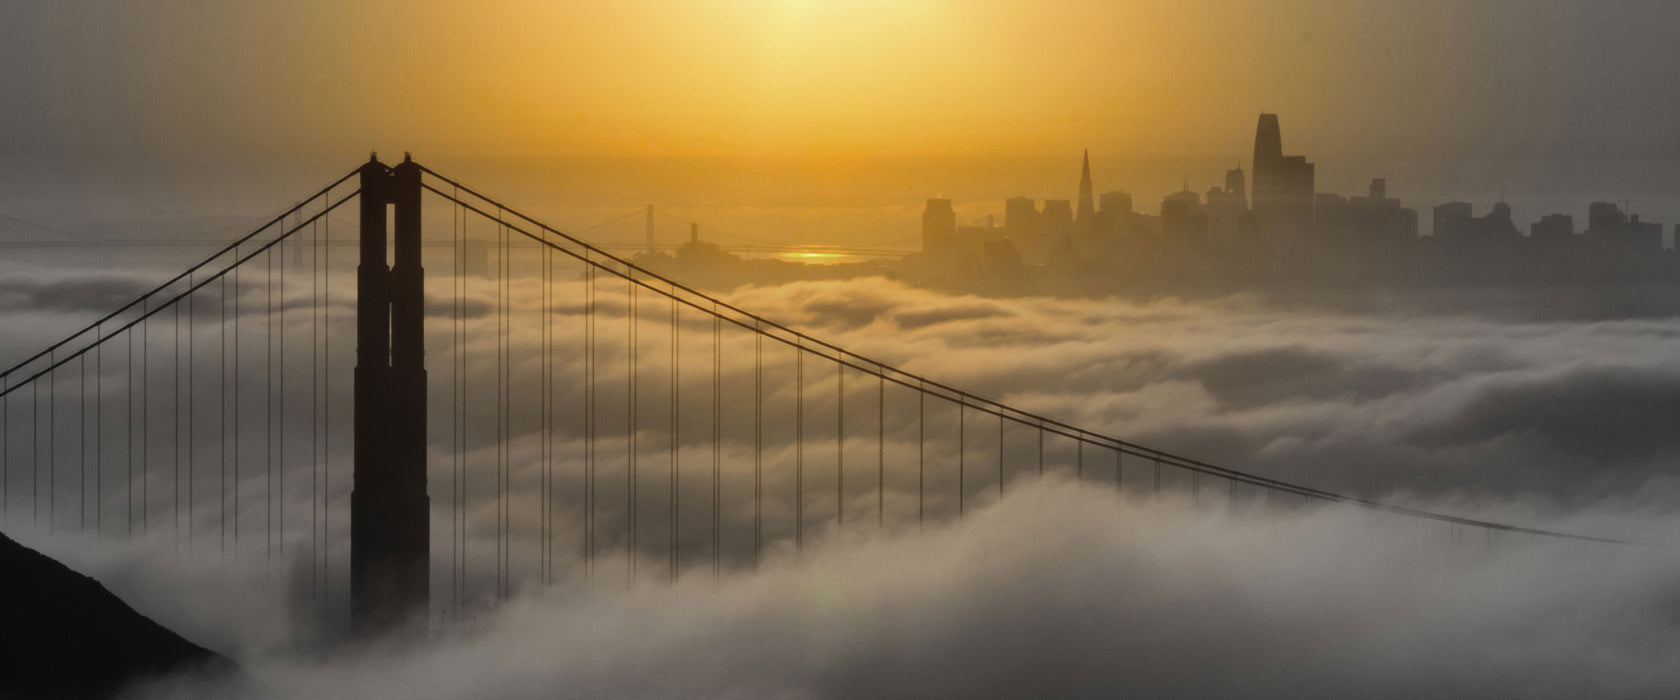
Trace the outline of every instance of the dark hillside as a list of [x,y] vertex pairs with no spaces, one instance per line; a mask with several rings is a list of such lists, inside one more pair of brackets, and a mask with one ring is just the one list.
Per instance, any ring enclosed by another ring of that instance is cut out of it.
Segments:
[[98,582],[0,534],[0,697],[99,698],[114,696],[129,682],[180,671],[235,672],[236,666],[228,659],[193,643],[136,612]]

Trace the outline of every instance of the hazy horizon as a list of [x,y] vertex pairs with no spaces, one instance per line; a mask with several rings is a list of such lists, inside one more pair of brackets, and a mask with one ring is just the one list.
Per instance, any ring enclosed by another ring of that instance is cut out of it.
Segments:
[[[965,218],[1000,213],[1004,197],[1072,198],[1081,150],[1091,149],[1098,189],[1131,191],[1139,211],[1150,213],[1185,181],[1202,192],[1251,154],[1256,114],[1281,114],[1285,149],[1319,163],[1319,191],[1360,195],[1371,178],[1387,177],[1391,193],[1421,211],[1450,200],[1513,203],[1519,227],[1555,211],[1583,218],[1588,202],[1629,199],[1647,221],[1680,222],[1680,136],[1667,116],[1680,110],[1680,93],[1663,87],[1680,51],[1666,29],[1680,23],[1680,6],[1656,1],[1371,2],[1206,0],[1176,5],[1082,1],[1044,7],[1005,0],[829,3],[771,0],[713,5],[646,0],[607,6],[481,3],[470,20],[441,3],[264,6],[193,2],[168,5],[0,3],[0,86],[21,108],[0,117],[0,176],[14,182],[49,163],[72,171],[55,214],[97,206],[98,184],[134,180],[283,182],[239,211],[262,213],[377,149],[393,160],[404,151],[539,207],[554,206],[555,223],[586,226],[651,202],[740,236],[777,242],[882,246],[914,237],[922,199],[951,196]],[[40,210],[0,198],[0,210],[25,219]],[[308,177],[273,176],[303,163]]]

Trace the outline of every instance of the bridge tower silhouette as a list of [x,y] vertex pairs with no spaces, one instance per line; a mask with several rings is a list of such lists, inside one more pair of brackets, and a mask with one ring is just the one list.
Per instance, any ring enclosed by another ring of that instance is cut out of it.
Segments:
[[[357,634],[379,634],[412,619],[424,620],[429,604],[429,501],[426,470],[427,377],[424,362],[424,309],[421,249],[421,176],[419,166],[405,155],[404,162],[390,169],[373,156],[360,170],[360,254],[357,272],[357,346],[354,385],[354,462],[351,516],[351,623]],[[387,267],[388,252],[393,247],[394,265]]]

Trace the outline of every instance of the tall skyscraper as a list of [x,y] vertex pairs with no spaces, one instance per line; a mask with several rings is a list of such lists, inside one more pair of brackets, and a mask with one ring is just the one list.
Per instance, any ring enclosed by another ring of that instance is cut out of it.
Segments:
[[1240,203],[1246,209],[1248,204],[1245,173],[1243,169],[1239,167],[1226,172],[1225,193],[1231,198]]
[[1287,156],[1283,154],[1280,123],[1276,114],[1262,114],[1259,119],[1255,142],[1253,168],[1252,208],[1263,234],[1286,237],[1300,235],[1310,228],[1313,215],[1315,187],[1315,167],[1302,156]]
[[1258,184],[1261,172],[1272,172],[1281,164],[1283,157],[1280,122],[1277,115],[1264,113],[1259,116],[1252,163],[1256,172],[1257,192],[1261,189]]
[[1088,148],[1084,153],[1078,199],[1078,206],[1076,220],[1081,226],[1089,227],[1094,224],[1094,216],[1093,187],[1090,169]]
[[936,199],[927,199],[923,215],[922,248],[923,252],[929,254],[944,254],[954,246],[956,235],[956,215],[950,199]]

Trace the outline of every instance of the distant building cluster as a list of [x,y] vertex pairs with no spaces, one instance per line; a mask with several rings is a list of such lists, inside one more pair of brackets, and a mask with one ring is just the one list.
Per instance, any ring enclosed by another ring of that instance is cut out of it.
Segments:
[[989,216],[983,225],[961,225],[951,199],[929,199],[922,218],[923,268],[963,275],[978,272],[1000,279],[1043,271],[1123,278],[1123,282],[1235,286],[1267,282],[1506,283],[1603,282],[1609,280],[1675,279],[1673,255],[1663,252],[1663,225],[1642,221],[1611,202],[1592,203],[1584,232],[1568,214],[1548,214],[1527,227],[1527,235],[1513,220],[1510,206],[1501,202],[1479,217],[1469,202],[1449,202],[1432,208],[1432,235],[1420,235],[1419,212],[1388,196],[1386,179],[1374,179],[1363,197],[1316,192],[1316,167],[1303,156],[1285,155],[1278,116],[1261,114],[1255,135],[1251,186],[1241,166],[1226,172],[1223,184],[1199,194],[1187,187],[1163,198],[1156,213],[1136,212],[1132,195],[1114,190],[1094,196],[1088,151],[1084,157],[1077,200],[1009,198],[1001,227]]

